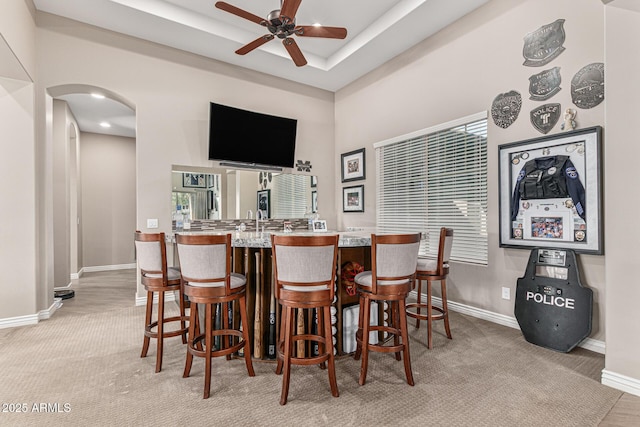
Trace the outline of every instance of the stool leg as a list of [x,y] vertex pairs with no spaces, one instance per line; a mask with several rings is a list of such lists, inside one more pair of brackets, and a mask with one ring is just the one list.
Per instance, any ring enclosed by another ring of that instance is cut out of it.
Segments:
[[194,348],[193,342],[196,336],[196,326],[198,323],[197,316],[198,318],[198,313],[197,304],[191,301],[190,306],[190,315],[187,348],[185,367],[183,374],[183,378],[189,377],[193,359],[193,355],[190,350]]
[[402,340],[404,356],[404,361],[405,371],[407,379],[407,383],[412,386],[414,385],[410,360],[409,341],[407,324],[406,311],[406,303],[404,298],[398,301],[399,318],[400,322],[400,328]]
[[[327,343],[330,339],[332,345],[332,336],[330,327],[331,323],[330,319],[331,319],[330,311],[329,307],[319,307],[311,310],[312,314],[315,309],[317,319],[317,323],[316,328],[317,334],[324,337]],[[328,349],[328,345],[318,341],[318,354],[323,354]],[[325,319],[328,324],[329,328],[328,333],[325,329],[324,331]],[[321,362],[319,366],[322,369],[326,369],[325,362]],[[311,322],[316,321],[312,317]]]
[[431,281],[427,279],[427,320],[428,340],[427,345],[428,349],[432,349],[432,326],[433,322],[432,315],[432,290]]
[[145,332],[143,342],[143,346],[141,354],[141,358],[146,357],[148,350],[150,342],[150,337],[147,335],[146,330],[148,326],[151,322],[152,317],[153,299],[153,292],[147,291],[146,313],[145,316]]
[[164,317],[164,291],[159,291],[158,312],[157,340],[156,371],[156,373],[161,372],[163,351]]
[[[399,317],[399,301],[389,301],[390,305],[391,317],[391,327],[395,328],[396,330],[400,330]],[[394,335],[394,345],[397,346],[400,344],[400,337],[397,332]],[[397,362],[401,360],[401,352],[399,351],[395,353]]]
[[182,335],[182,343],[185,344],[187,343],[187,337],[185,317],[186,317],[186,310],[184,298],[183,288],[183,284],[182,279],[180,283],[179,296],[180,300],[179,302],[180,312],[180,316],[181,320],[180,325],[181,329],[186,331]]
[[[284,357],[284,345],[286,330],[286,307],[283,307],[280,320],[280,334],[278,342],[276,348],[276,352],[277,364],[275,373],[278,375],[282,374]],[[280,349],[282,344],[282,350]]]
[[[250,347],[248,331],[248,328],[243,328],[242,335],[243,333],[244,347],[244,354],[245,362],[249,376],[253,377],[255,374],[254,369],[252,363]],[[245,295],[242,295],[239,299],[241,321],[243,325],[249,324],[247,322],[246,302]]]
[[[324,314],[323,318],[325,320],[317,326],[319,330],[324,326],[324,335],[326,342],[326,350],[329,354],[328,359],[328,369],[329,379],[332,395],[335,397],[339,397],[339,393],[338,388],[335,370],[335,363],[333,351],[333,344],[331,330],[331,321],[330,306],[326,306],[321,309],[317,309]],[[319,315],[319,322],[320,322],[320,314]]]
[[443,316],[446,334],[448,339],[452,339],[449,323],[448,310],[447,302],[446,287],[446,279],[441,279],[441,294],[442,300]]
[[[229,307],[229,303],[225,302],[221,304],[222,316],[222,325],[223,329],[229,329],[230,327],[229,310],[228,312]],[[229,339],[233,339],[230,335],[229,337],[222,335],[220,338],[220,349],[228,348],[229,343]],[[230,354],[226,356],[226,360],[231,360],[231,356]]]
[[361,368],[359,380],[360,386],[365,384],[368,366],[369,342],[370,316],[370,299],[367,297],[363,297],[364,304],[360,306],[360,310],[362,313],[362,349],[361,347],[362,357]]
[[211,353],[213,349],[212,324],[212,304],[207,303],[205,311],[205,345],[206,349],[205,362],[205,376],[204,393],[203,398],[205,399],[209,398],[210,394],[211,376],[211,366],[212,362]]
[[292,344],[291,338],[293,333],[293,319],[294,311],[291,306],[286,306],[285,311],[286,311],[285,318],[285,327],[286,331],[284,336],[283,361],[283,378],[281,395],[280,404],[284,406],[287,402],[290,378]]
[[[420,308],[421,300],[422,279],[418,278],[417,280],[418,284],[417,289],[417,303],[416,312],[419,316],[420,315],[421,307]],[[420,325],[420,316],[416,317],[416,329],[418,329]]]
[[354,360],[359,360],[362,352],[362,341],[358,342],[357,337],[358,332],[362,333],[363,317],[363,312],[362,308],[364,305],[364,299],[362,295],[362,293],[359,298],[359,305],[360,309],[359,311],[358,326],[356,334],[356,350],[354,354]]

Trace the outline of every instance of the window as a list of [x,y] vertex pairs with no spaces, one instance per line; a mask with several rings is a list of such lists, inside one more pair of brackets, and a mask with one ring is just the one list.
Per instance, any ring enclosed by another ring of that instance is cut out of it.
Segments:
[[487,207],[487,121],[486,112],[374,144],[376,151],[377,189],[377,227],[384,232],[398,232],[427,231],[428,237],[421,249],[421,255],[436,255],[440,227],[454,228],[454,241],[451,258],[456,261],[487,265],[488,256]]
[[303,218],[305,214],[305,203],[301,203],[302,200],[309,200],[306,206],[311,210],[311,202],[309,198],[311,197],[310,186],[310,178],[302,175],[282,174],[277,174],[273,176],[272,193],[272,208],[271,217],[280,219],[299,218]]

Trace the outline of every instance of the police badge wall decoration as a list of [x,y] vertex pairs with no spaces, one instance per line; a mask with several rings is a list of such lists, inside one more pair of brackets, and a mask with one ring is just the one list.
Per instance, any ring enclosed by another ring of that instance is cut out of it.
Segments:
[[520,93],[512,89],[511,91],[497,95],[494,99],[491,108],[491,113],[494,123],[498,126],[504,129],[508,128],[517,118],[520,112],[522,104],[522,97]]
[[571,90],[572,102],[578,107],[584,109],[592,108],[600,104],[604,99],[604,63],[593,63],[587,65],[578,71],[571,80]]
[[560,67],[554,67],[554,68],[543,71],[530,77],[529,78],[530,85],[529,86],[530,100],[539,101],[544,101],[550,98],[556,94],[561,90],[560,85],[561,82]]
[[534,127],[539,131],[544,134],[548,133],[556,124],[560,116],[561,107],[559,103],[548,103],[536,108],[530,112],[530,120]]
[[558,19],[552,23],[543,26],[532,32],[527,34],[524,39],[523,55],[525,59],[523,65],[528,66],[537,67],[546,65],[562,53],[566,49],[562,46],[565,40],[565,34],[563,26],[565,19]]

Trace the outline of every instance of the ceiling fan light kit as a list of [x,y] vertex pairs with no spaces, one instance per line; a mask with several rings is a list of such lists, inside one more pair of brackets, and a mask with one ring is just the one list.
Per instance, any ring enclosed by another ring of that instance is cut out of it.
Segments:
[[280,39],[296,66],[304,66],[307,62],[304,55],[295,41],[291,36],[344,39],[347,34],[346,28],[338,27],[312,26],[297,26],[295,16],[302,0],[282,0],[280,9],[271,11],[265,19],[220,0],[214,4],[217,8],[265,27],[269,30],[270,34],[266,34],[238,49],[235,53],[243,56],[276,37]]

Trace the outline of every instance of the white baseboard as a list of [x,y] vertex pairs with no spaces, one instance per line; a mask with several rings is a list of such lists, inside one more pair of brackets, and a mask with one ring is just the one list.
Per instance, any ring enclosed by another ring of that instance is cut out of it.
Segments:
[[23,316],[18,316],[10,318],[0,319],[0,329],[10,328],[37,324],[41,320],[45,320],[50,318],[56,310],[62,306],[61,298],[54,298],[52,305],[47,309],[39,312],[35,314]]
[[130,264],[108,265],[103,266],[99,266],[83,267],[82,272],[95,272],[108,271],[128,269],[136,268],[136,263],[132,263]]
[[76,273],[70,273],[72,274],[70,276],[71,280],[76,280],[81,278],[84,272],[84,268],[82,268]]
[[[452,301],[448,301],[448,306],[450,310],[471,316],[516,329],[521,329],[515,317],[499,314],[486,310]],[[605,354],[605,342],[599,340],[595,340],[590,338],[585,338],[578,346],[601,354]],[[441,298],[437,297],[432,297],[433,304],[442,307]],[[414,297],[418,294],[413,290],[410,295]]]
[[640,380],[633,378],[604,369],[602,372],[601,381],[602,384],[619,390],[628,393],[638,396],[640,396]]
[[[136,303],[135,301],[136,306],[145,306],[147,302],[147,298],[146,293],[142,296],[136,296]],[[169,302],[176,301],[175,294],[174,292],[165,292],[165,302]],[[157,304],[159,299],[157,294],[158,293],[154,294],[154,299],[152,303]]]

